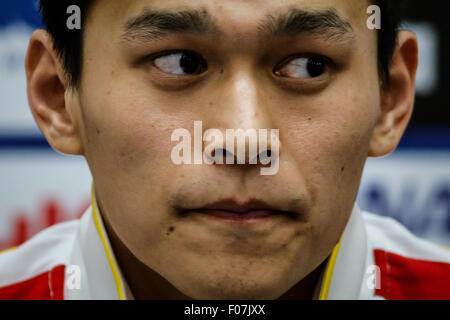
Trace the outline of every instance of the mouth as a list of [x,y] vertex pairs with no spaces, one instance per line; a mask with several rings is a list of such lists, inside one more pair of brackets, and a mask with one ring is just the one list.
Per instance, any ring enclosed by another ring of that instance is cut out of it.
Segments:
[[233,199],[228,199],[213,203],[212,203],[200,208],[183,210],[187,214],[200,215],[215,219],[221,220],[225,222],[241,224],[248,224],[261,223],[272,219],[276,217],[285,216],[293,217],[295,213],[288,211],[284,211],[266,204],[265,202],[253,199],[243,203],[239,203]]

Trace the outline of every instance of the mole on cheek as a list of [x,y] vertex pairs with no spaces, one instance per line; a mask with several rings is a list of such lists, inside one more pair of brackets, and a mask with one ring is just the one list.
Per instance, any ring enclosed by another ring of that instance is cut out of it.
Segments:
[[166,234],[166,235],[170,235],[170,233],[174,232],[175,228],[172,226],[170,226],[167,233]]

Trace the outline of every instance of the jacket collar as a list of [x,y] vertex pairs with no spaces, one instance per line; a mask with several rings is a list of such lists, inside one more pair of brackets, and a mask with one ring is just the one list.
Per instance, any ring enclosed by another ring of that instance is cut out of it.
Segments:
[[350,217],[340,241],[333,251],[329,259],[322,284],[320,299],[324,300],[329,299],[345,299],[352,300],[359,299],[362,295],[362,291],[364,291],[364,296],[367,294],[365,284],[367,265],[368,250],[367,243],[367,237],[364,220],[359,206],[355,203]]
[[69,289],[65,285],[65,297],[68,299],[76,299],[89,300],[93,299],[116,300],[124,300],[131,298],[126,292],[127,285],[114,255],[101,215],[96,202],[94,189],[92,186],[91,195],[91,205],[83,215],[80,221],[80,226],[76,236],[70,257],[70,264],[80,267],[81,284],[79,289]]

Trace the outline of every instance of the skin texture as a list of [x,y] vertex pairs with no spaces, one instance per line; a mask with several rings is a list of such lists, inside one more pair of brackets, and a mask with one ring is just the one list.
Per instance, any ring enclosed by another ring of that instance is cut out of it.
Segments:
[[[250,299],[311,298],[326,260],[342,234],[354,204],[366,158],[386,155],[395,149],[410,119],[414,101],[414,81],[417,64],[417,40],[411,32],[401,31],[391,70],[391,88],[381,88],[377,68],[376,31],[366,28],[368,3],[358,0],[318,0],[200,1],[97,0],[91,9],[84,31],[84,53],[81,83],[77,89],[69,86],[60,60],[52,48],[50,36],[43,30],[36,31],[31,38],[26,64],[29,102],[36,121],[54,149],[62,153],[85,156],[93,176],[97,200],[119,263],[135,298],[162,299]],[[172,149],[171,134],[175,129],[186,128],[192,132],[194,120],[203,120],[203,128],[280,129],[280,165],[277,175],[261,176],[259,165],[174,165],[169,158]],[[168,10],[206,9],[219,28],[220,35],[174,35],[150,41],[124,41],[122,35],[127,21],[142,12],[145,7]],[[266,16],[292,8],[315,10],[333,8],[353,27],[353,41],[334,42],[322,37],[306,33],[294,36],[261,37],[257,26]],[[184,215],[179,208],[197,208],[229,197],[242,204],[250,199],[259,199],[282,210],[295,211],[295,216],[279,216],[271,221],[250,226],[233,225],[195,215]],[[170,75],[158,69],[145,56],[170,49],[190,49],[202,55],[208,63],[208,70],[201,75],[181,76]],[[312,79],[294,79],[274,75],[273,68],[292,54],[313,53],[325,56],[335,62],[320,77]]]

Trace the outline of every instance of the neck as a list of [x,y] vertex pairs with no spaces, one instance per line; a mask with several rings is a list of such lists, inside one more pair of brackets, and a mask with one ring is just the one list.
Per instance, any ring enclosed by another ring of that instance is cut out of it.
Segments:
[[105,225],[112,248],[123,275],[134,299],[141,300],[187,300],[192,299],[186,296],[177,289],[169,282],[138,259],[132,253],[119,238],[105,218]]
[[326,266],[328,259],[325,259],[320,265],[309,274],[290,289],[280,297],[279,296],[278,300],[318,300],[322,280],[322,276]]

